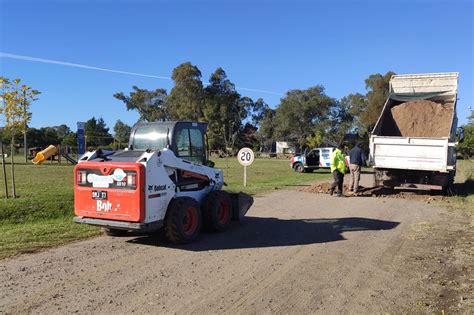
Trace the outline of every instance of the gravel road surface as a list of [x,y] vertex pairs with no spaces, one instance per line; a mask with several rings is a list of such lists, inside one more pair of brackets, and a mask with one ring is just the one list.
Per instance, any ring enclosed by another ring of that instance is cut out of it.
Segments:
[[431,226],[438,224],[446,211],[443,207],[409,199],[362,197],[340,198],[288,189],[280,190],[255,198],[255,203],[244,222],[232,224],[230,231],[220,234],[203,234],[195,243],[183,246],[175,246],[165,241],[163,234],[120,237],[98,237],[32,254],[26,254],[0,261],[0,313],[125,313],[228,313],[377,313],[424,310],[434,306],[424,302],[429,295],[426,277],[432,276],[430,268],[416,257],[428,257],[425,246],[420,242]]

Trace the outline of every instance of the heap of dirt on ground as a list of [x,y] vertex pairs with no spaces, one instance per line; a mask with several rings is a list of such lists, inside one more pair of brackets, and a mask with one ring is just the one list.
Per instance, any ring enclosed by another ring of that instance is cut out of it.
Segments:
[[449,137],[452,118],[453,103],[438,103],[428,100],[417,100],[403,103],[395,106],[391,108],[392,122],[387,121],[386,128],[384,128],[384,136],[390,136],[415,137]]
[[[344,185],[344,195],[347,197],[383,197],[402,199],[410,199],[422,201],[429,203],[436,201],[445,201],[449,202],[446,196],[434,194],[429,191],[409,191],[392,189],[379,186],[380,187],[365,187],[359,186],[359,190],[356,192],[351,192],[348,185]],[[312,193],[329,194],[330,183],[325,182],[323,183],[317,183],[300,189],[300,191]]]

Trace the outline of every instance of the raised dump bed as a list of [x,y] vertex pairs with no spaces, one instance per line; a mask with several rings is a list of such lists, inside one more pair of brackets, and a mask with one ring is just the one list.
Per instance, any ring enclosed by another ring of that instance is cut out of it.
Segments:
[[456,114],[457,84],[458,73],[437,73],[436,74],[396,75],[391,78],[390,85],[390,94],[370,138],[370,156],[372,164],[376,171],[376,183],[391,186],[408,186],[414,188],[422,187],[432,189],[440,189],[447,186],[454,176],[456,159],[455,150],[457,121]]

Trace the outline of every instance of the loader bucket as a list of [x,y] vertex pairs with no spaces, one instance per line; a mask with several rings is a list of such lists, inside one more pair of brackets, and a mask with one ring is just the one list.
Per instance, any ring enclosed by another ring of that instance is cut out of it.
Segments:
[[239,193],[231,193],[232,209],[232,220],[239,221],[244,217],[250,207],[252,206],[253,202],[253,197],[247,194],[241,192]]

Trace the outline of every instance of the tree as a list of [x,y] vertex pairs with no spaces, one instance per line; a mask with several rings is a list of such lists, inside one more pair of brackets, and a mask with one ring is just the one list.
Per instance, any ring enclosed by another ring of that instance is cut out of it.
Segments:
[[181,120],[202,121],[204,115],[203,111],[204,103],[204,90],[201,78],[201,74],[200,70],[189,62],[180,65],[174,69],[172,75],[175,85],[172,89],[167,100],[167,107],[172,119]]
[[307,139],[315,134],[320,130],[326,130],[329,124],[328,120],[331,108],[335,106],[336,101],[325,94],[323,86],[319,85],[303,90],[292,90],[288,91],[285,97],[281,99],[280,105],[276,108],[275,123],[275,136],[288,141],[295,141],[301,146],[306,145]]
[[169,119],[169,116],[166,104],[167,94],[166,90],[161,88],[151,91],[145,89],[141,89],[136,86],[131,87],[135,92],[131,92],[129,96],[127,96],[122,92],[116,93],[112,96],[124,102],[128,111],[133,110],[137,110],[140,116],[140,120],[149,122]]
[[469,158],[473,156],[474,156],[474,111],[471,111],[471,114],[468,119],[468,123],[466,125],[462,126],[463,128],[464,138],[463,142],[458,144],[457,149],[459,153],[460,154],[465,158]]
[[391,78],[395,73],[390,71],[383,75],[378,73],[370,75],[365,81],[365,86],[368,91],[366,95],[366,105],[362,112],[360,116],[360,123],[367,131],[371,131],[375,125],[380,114],[382,110],[386,100],[389,94],[389,82]]
[[226,73],[222,68],[218,68],[211,76],[209,80],[209,84],[205,89],[204,99],[205,104],[203,113],[205,121],[209,123],[208,130],[208,135],[211,149],[234,149],[235,142],[241,130],[242,124],[242,119],[246,117],[246,109],[254,102],[249,98],[241,98],[240,94],[235,90],[235,86],[227,77]]
[[327,134],[326,139],[335,143],[339,143],[343,141],[346,134],[353,132],[364,134],[365,128],[358,124],[360,115],[365,107],[366,105],[365,96],[359,93],[355,94],[350,94],[342,98],[336,104],[332,109],[331,114],[331,126],[329,131]]
[[129,137],[130,137],[130,133],[132,128],[128,125],[124,123],[120,120],[117,120],[116,124],[114,126],[115,140],[119,142],[120,143],[128,143]]
[[262,118],[259,122],[258,135],[260,143],[260,151],[270,151],[273,141],[275,141],[275,123],[274,119],[276,111],[268,107],[265,110]]
[[269,107],[262,98],[258,98],[257,101],[253,102],[252,106],[248,110],[251,121],[254,126],[258,126],[260,122],[263,118],[266,112],[269,108]]
[[110,144],[113,140],[113,138],[109,132],[109,128],[107,127],[103,118],[96,119],[93,117],[87,121],[86,121],[84,129],[85,134],[87,141],[87,146],[97,147],[100,146],[106,146]]
[[77,134],[74,132],[72,132],[70,133],[64,137],[61,143],[61,145],[66,146],[70,146],[74,147],[77,146]]
[[56,131],[58,139],[62,139],[61,140],[67,136],[71,132],[70,128],[66,125],[65,124],[61,124],[61,125],[53,127]]
[[1,92],[0,97],[2,99],[1,114],[3,114],[5,119],[5,127],[11,131],[11,162],[12,184],[12,188],[13,198],[16,198],[16,193],[14,171],[14,162],[13,157],[15,138],[16,132],[23,132],[24,137],[25,162],[27,162],[27,140],[26,136],[28,123],[31,119],[32,115],[29,109],[33,101],[37,100],[37,95],[41,93],[26,85],[22,85],[20,79],[15,79],[11,81],[4,77],[0,77],[0,88]]
[[258,148],[261,153],[266,147],[271,146],[271,141],[273,137],[273,120],[274,112],[265,102],[261,97],[257,101],[253,102],[253,106],[248,110],[250,118],[252,123],[257,129],[255,136],[258,140]]
[[25,163],[28,162],[27,157],[27,137],[26,135],[28,123],[30,122],[32,115],[30,111],[31,103],[36,100],[40,92],[26,85],[22,84],[20,79],[10,80],[4,77],[0,77],[0,84],[2,87],[2,92],[1,97],[4,101],[2,111],[5,117],[6,127],[12,130],[13,135],[20,131],[24,137],[24,149]]

